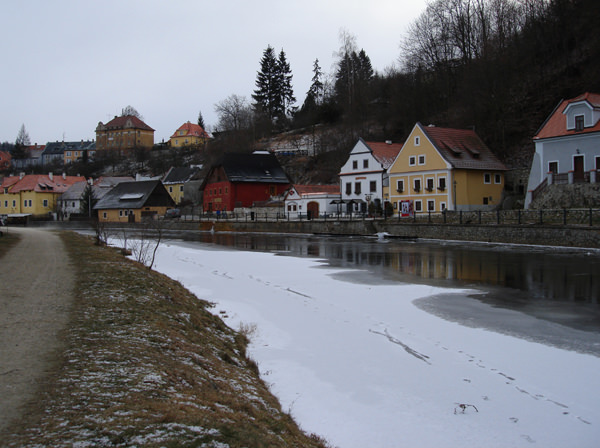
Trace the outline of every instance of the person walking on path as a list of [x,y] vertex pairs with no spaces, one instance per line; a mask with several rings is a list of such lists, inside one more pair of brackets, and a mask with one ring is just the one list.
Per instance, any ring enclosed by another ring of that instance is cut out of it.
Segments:
[[73,300],[74,273],[64,243],[56,232],[38,229],[13,227],[10,231],[20,234],[20,241],[0,258],[0,440],[17,428],[27,412],[27,405],[35,400],[61,359],[62,348],[61,331],[66,328]]

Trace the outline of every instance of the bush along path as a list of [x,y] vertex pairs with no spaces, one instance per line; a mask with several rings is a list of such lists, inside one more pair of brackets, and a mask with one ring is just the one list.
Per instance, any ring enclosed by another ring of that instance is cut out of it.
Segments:
[[247,339],[229,328],[208,310],[210,304],[197,298],[177,282],[125,258],[115,249],[94,246],[88,238],[71,233],[62,233],[72,259],[77,261],[76,270],[75,301],[70,322],[65,333],[65,353],[55,376],[31,409],[30,416],[19,432],[7,435],[3,446],[18,447],[69,446],[210,447],[325,447],[325,443],[317,436],[304,434],[289,415],[281,411],[279,403],[259,377],[258,368],[245,354]]

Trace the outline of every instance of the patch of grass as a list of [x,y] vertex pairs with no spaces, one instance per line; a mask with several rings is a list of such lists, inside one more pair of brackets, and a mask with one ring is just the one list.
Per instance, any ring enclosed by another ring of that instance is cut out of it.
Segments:
[[67,348],[61,370],[38,403],[38,411],[22,433],[9,437],[4,446],[16,447],[85,446],[193,447],[200,446],[257,447],[326,447],[321,439],[304,434],[289,415],[282,411],[279,403],[259,377],[257,365],[246,357],[247,336],[234,331],[208,311],[210,304],[197,298],[177,282],[125,258],[116,249],[94,246],[92,239],[65,232],[63,238],[70,253],[77,280],[74,310],[65,336]]

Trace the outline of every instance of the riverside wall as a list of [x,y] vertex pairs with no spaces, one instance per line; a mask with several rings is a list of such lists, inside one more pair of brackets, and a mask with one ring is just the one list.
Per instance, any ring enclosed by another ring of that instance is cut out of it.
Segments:
[[600,226],[554,226],[532,225],[499,225],[407,223],[379,220],[364,220],[362,221],[287,221],[273,222],[249,222],[205,221],[198,224],[200,230],[220,232],[258,232],[345,235],[374,235],[380,232],[386,232],[392,237],[411,239],[416,238],[518,244],[557,246],[565,247],[600,248]]
[[[431,239],[552,246],[600,249],[600,226],[578,225],[551,225],[529,224],[522,225],[500,224],[454,224],[402,222],[395,220],[380,220],[367,219],[350,221],[316,220],[306,221],[227,221],[223,220],[189,221],[170,220],[165,222],[165,230],[182,231],[249,232],[283,233],[372,236],[380,232],[386,232],[392,237],[408,239]],[[90,222],[31,222],[30,225],[61,229],[79,230],[84,229],[94,231]]]

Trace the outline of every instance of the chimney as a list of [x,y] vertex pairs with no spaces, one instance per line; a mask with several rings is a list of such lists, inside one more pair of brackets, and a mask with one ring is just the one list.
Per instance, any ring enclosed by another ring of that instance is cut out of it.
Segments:
[[391,145],[392,143],[392,141],[391,140],[387,140],[384,142],[388,145]]
[[51,181],[53,181],[53,173],[51,172],[49,172],[48,176]]
[[64,172],[63,171],[62,176],[63,180],[66,180],[66,173]]
[[20,177],[20,181],[21,180],[24,178],[25,174],[24,172],[20,172],[19,177]]

